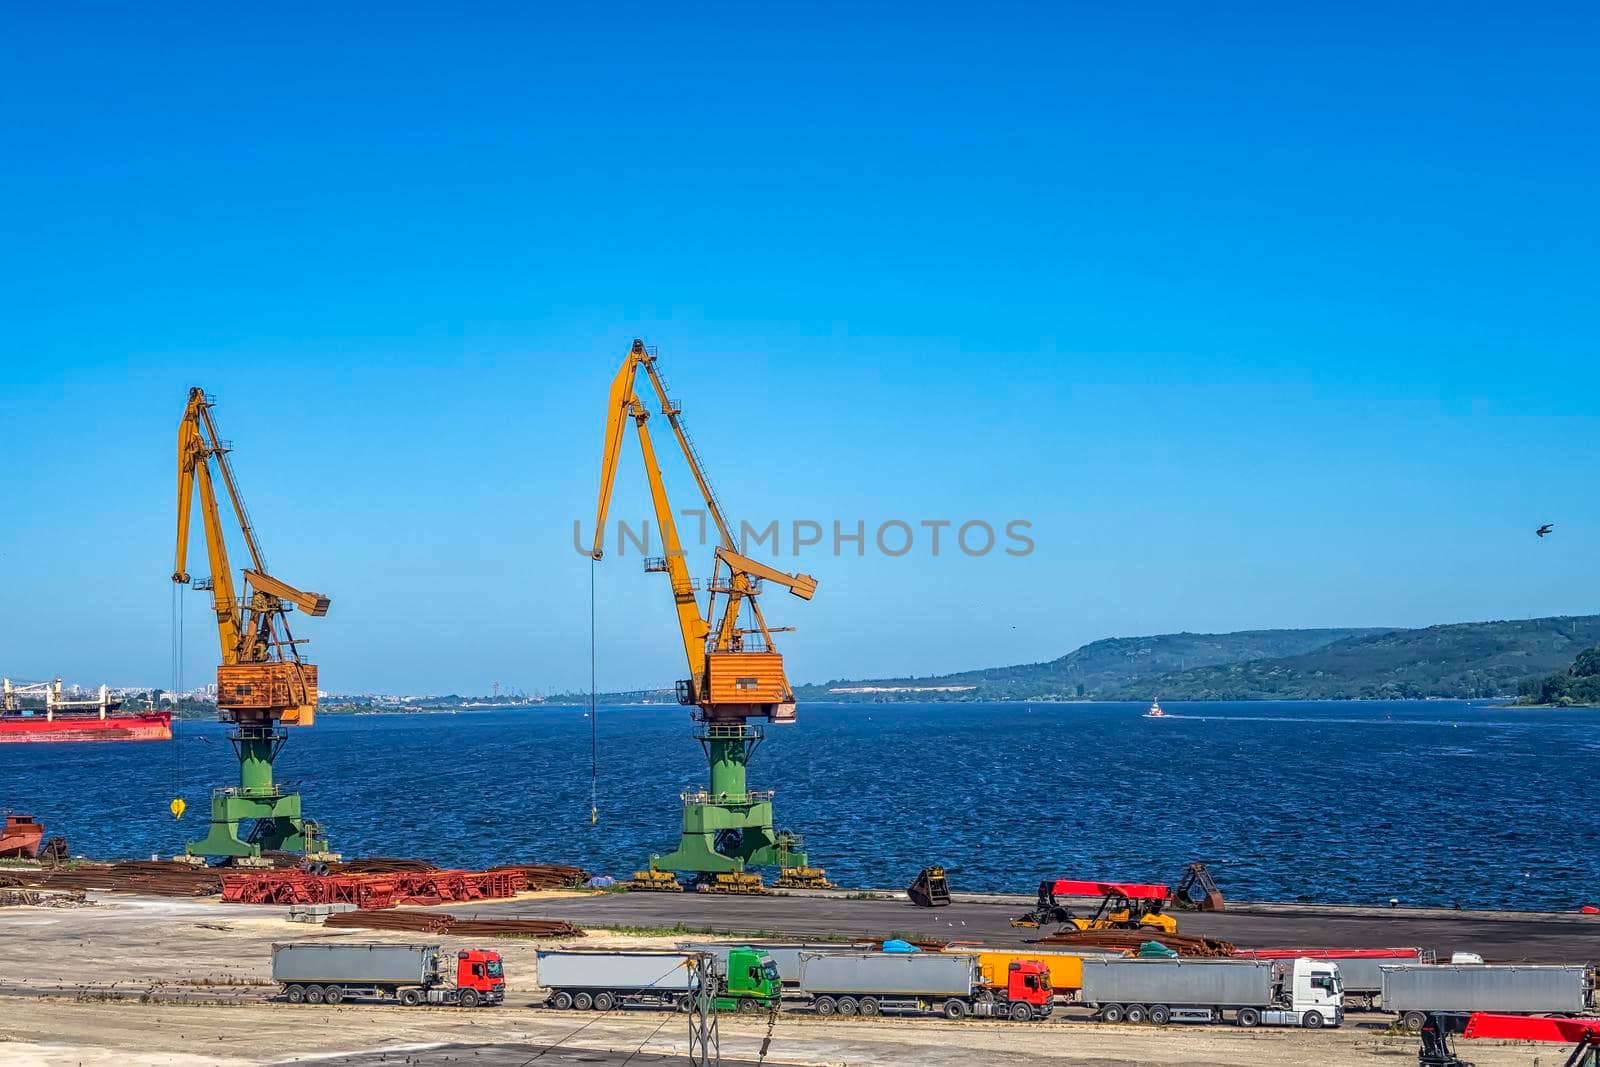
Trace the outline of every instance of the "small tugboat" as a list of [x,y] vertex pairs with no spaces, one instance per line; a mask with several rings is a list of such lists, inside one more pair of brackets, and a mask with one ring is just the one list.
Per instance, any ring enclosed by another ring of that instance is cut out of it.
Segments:
[[57,835],[45,840],[43,824],[31,815],[6,813],[0,832],[0,858],[15,859],[37,859],[52,865],[66,860],[69,854],[65,838]]
[[36,857],[43,839],[44,826],[30,815],[6,814],[0,833],[0,857],[32,859]]
[[1166,717],[1166,714],[1160,706],[1157,699],[1145,713],[1143,717],[1150,718],[1159,718]]

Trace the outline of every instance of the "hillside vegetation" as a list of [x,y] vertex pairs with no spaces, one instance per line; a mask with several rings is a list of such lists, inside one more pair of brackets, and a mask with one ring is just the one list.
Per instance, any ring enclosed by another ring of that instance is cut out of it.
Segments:
[[1387,632],[1382,630],[1331,628],[1262,630],[1219,634],[1184,633],[1098,640],[1051,661],[982,669],[935,676],[833,681],[797,687],[797,698],[803,700],[1034,700],[1096,698],[1149,678],[1190,668],[1302,654],[1350,637]]
[[1600,702],[1600,652],[1584,664],[1593,674],[1560,673],[1581,653],[1600,643],[1600,615],[1440,625],[1417,629],[1335,629],[1250,631],[1228,634],[1175,634],[1096,641],[1056,660],[928,677],[838,681],[798,688],[800,700],[927,701],[1043,700],[1080,698],[1144,700],[1389,699],[1501,697],[1515,694],[1533,679],[1550,683],[1548,704]]

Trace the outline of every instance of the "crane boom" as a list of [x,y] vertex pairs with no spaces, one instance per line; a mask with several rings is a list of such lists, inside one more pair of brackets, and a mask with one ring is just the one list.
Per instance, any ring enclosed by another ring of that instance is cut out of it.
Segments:
[[[235,716],[310,725],[316,704],[315,668],[301,662],[296,645],[288,632],[285,614],[293,605],[313,616],[326,615],[330,601],[320,593],[308,593],[270,575],[212,413],[212,402],[200,387],[191,388],[178,436],[178,483],[176,547],[173,581],[183,585],[191,582],[186,566],[194,498],[198,497],[211,571],[210,582],[222,660],[219,672],[219,711]],[[253,566],[241,572],[245,588],[253,595],[237,597],[211,466],[214,459]],[[267,673],[257,677],[238,670],[259,664]]]
[[[603,559],[605,531],[626,423],[631,418],[637,428],[656,520],[662,536],[664,557],[645,561],[647,569],[668,573],[689,673],[686,701],[700,706],[707,717],[740,719],[754,714],[789,722],[793,711],[793,697],[768,628],[755,600],[761,579],[778,582],[803,599],[811,599],[818,583],[809,575],[791,574],[749,558],[736,550],[725,513],[683,425],[679,406],[671,399],[653,354],[636,338],[614,378],[609,391],[592,558]],[[649,414],[637,392],[637,374],[641,366],[670,425],[718,534],[711,578],[705,583],[706,603],[703,612],[686,561],[647,423]],[[739,628],[738,617],[744,603],[750,603],[757,627],[751,631]],[[746,634],[760,634],[760,646],[746,648]],[[725,598],[719,614],[717,595]]]
[[290,585],[266,574],[247,569],[245,576],[251,586],[258,591],[292,602],[303,611],[315,617],[326,616],[331,599],[319,593],[301,591]]
[[664,555],[657,566],[669,575],[680,633],[691,677],[704,671],[704,646],[709,627],[699,607],[647,423],[650,414],[634,391],[635,368],[644,357],[643,344],[635,342],[611,386],[607,429],[602,459],[601,483],[592,556],[597,561],[602,558],[605,526],[626,422],[629,418],[635,423],[656,520],[662,538]]

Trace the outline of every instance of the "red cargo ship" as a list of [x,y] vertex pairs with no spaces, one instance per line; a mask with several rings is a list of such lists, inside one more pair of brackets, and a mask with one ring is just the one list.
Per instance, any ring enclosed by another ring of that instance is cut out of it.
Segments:
[[[30,686],[15,686],[6,678],[0,708],[0,743],[171,740],[171,712],[154,710],[125,712],[121,701],[111,698],[106,687],[101,686],[97,700],[72,701],[63,699],[60,681]],[[42,692],[45,706],[25,706],[20,698]]]
[[0,743],[156,740],[171,740],[171,712],[150,712],[108,714],[103,718],[96,714],[57,714],[52,717],[42,714],[0,714]]

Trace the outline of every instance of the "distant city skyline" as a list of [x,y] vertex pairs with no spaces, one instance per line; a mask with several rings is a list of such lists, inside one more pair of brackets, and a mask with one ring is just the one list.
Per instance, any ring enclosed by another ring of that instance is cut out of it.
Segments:
[[[0,674],[175,683],[173,640],[181,617],[184,687],[214,678],[218,644],[205,594],[172,590],[176,428],[190,386],[208,389],[273,574],[332,598],[327,617],[292,619],[329,692],[482,692],[491,681],[547,692],[589,689],[591,588],[600,690],[650,689],[686,674],[667,581],[628,551],[592,565],[573,549],[574,522],[592,534],[606,390],[634,337],[654,345],[730,518],[783,533],[775,561],[816,575],[812,602],[773,589],[763,601],[795,684],[1048,661],[1099,637],[1288,627],[1408,626],[1600,611],[1600,504],[1591,488],[1600,436],[1597,162],[1593,7],[1438,12],[1396,5],[1323,16],[1274,4],[1215,10],[870,8],[835,14],[548,11],[491,4],[470,18],[376,19],[351,10],[324,12],[314,32],[225,10],[20,14],[11,21],[7,79],[27,105],[0,177],[5,420],[0,432]],[[988,554],[928,550],[923,522],[989,523],[999,540]],[[653,516],[634,442],[624,448],[612,515],[637,525]],[[866,540],[794,555],[792,532],[836,524]],[[661,449],[674,509],[699,503],[678,456]],[[908,553],[881,552],[875,534],[899,521],[915,536]],[[1028,553],[1006,554],[1011,521],[1027,522]],[[689,569],[703,579],[711,557],[694,545]]]

